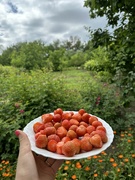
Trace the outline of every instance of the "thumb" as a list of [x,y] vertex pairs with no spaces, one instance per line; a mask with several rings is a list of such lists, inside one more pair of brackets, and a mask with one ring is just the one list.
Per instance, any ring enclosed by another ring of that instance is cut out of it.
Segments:
[[19,151],[19,153],[24,154],[29,153],[27,152],[31,151],[30,141],[29,140],[27,136],[24,132],[20,130],[16,130],[15,133],[16,135],[19,139],[20,146]]

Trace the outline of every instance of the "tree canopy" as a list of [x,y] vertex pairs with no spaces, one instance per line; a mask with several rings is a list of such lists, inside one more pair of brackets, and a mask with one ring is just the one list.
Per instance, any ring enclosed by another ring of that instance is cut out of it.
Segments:
[[[8,48],[4,50],[0,56],[0,64],[8,66],[12,66],[28,70],[37,69],[47,68],[47,69],[55,71],[60,71],[66,66],[78,66],[83,64],[87,59],[84,57],[79,55],[75,56],[75,53],[81,53],[83,50],[83,45],[81,41],[77,36],[73,37],[72,36],[67,40],[63,41],[57,40],[50,44],[46,44],[41,41],[25,42],[21,42]],[[75,58],[71,58],[73,55],[74,57]]]
[[[129,92],[133,92],[135,95],[135,41],[135,15],[134,17],[135,11],[135,1],[123,0],[92,0],[85,0],[84,6],[89,8],[90,17],[93,18],[106,16],[107,20],[107,25],[112,26],[114,29],[113,35],[111,35],[111,38],[106,42],[109,46],[110,56],[111,63],[113,64],[113,71],[115,76],[115,80],[121,80],[120,84],[123,88],[124,94],[128,94]],[[99,33],[102,35],[102,39],[103,37],[103,33]],[[95,35],[100,35],[97,33],[95,33]],[[97,31],[94,32],[98,32],[98,29]]]

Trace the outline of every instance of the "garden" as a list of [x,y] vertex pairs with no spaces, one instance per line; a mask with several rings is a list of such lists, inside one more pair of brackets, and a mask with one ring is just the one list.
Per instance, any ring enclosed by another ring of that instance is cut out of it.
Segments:
[[121,93],[117,87],[113,84],[109,84],[101,81],[87,70],[81,70],[71,69],[60,72],[49,72],[44,69],[40,70],[36,70],[29,72],[25,72],[17,68],[11,67],[5,67],[1,66],[0,70],[1,74],[0,79],[0,87],[1,91],[0,94],[1,98],[0,123],[1,123],[0,128],[1,135],[0,140],[1,145],[0,150],[1,157],[0,170],[0,177],[2,180],[7,179],[14,179],[19,144],[17,139],[14,134],[16,129],[23,129],[27,123],[44,113],[53,112],[54,109],[60,107],[64,110],[78,111],[81,107],[90,113],[103,119],[112,126],[114,134],[114,140],[111,146],[106,150],[95,156],[85,158],[85,159],[66,161],[62,164],[57,174],[56,180],[85,179],[126,179],[133,179],[135,175],[135,148],[134,141],[135,143],[134,120],[134,113],[132,108],[124,108]]

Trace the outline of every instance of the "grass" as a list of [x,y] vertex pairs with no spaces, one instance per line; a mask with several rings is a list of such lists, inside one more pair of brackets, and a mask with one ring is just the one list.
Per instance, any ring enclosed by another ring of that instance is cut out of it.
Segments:
[[60,77],[64,78],[64,81],[68,88],[71,89],[76,89],[80,90],[82,87],[83,83],[89,79],[90,81],[90,79],[93,80],[93,76],[90,73],[90,71],[83,70],[71,69],[72,70],[67,70],[60,72],[53,72],[52,75],[53,77],[57,76],[55,77]]

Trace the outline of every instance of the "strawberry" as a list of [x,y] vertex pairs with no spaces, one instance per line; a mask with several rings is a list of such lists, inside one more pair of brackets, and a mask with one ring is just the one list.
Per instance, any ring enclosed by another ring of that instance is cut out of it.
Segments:
[[53,118],[53,115],[48,113],[49,114],[44,114],[41,116],[42,122],[43,120],[43,123],[51,122]]
[[76,152],[76,148],[74,142],[73,141],[69,141],[65,143],[62,147],[62,152],[65,156],[70,157],[74,156]]
[[89,122],[90,115],[88,113],[84,113],[82,116],[82,120],[87,123]]
[[61,139],[67,135],[67,130],[63,127],[62,126],[60,127],[56,130],[56,133],[60,138]]
[[56,152],[56,149],[57,141],[56,141],[52,139],[52,140],[49,141],[47,145],[47,149],[52,152]]
[[99,121],[94,121],[93,123],[92,121],[92,127],[93,125],[96,129],[98,126],[102,126],[102,123]]
[[60,142],[60,140],[59,136],[55,134],[52,134],[48,136],[48,141],[53,140],[57,141],[55,142]]
[[47,136],[51,135],[52,134],[56,134],[56,130],[55,127],[46,127],[48,128],[44,128],[46,129],[44,130]]
[[84,125],[80,125],[76,130],[76,132],[78,136],[79,137],[84,136],[86,132],[86,127]]
[[65,143],[68,141],[72,141],[71,140],[69,137],[65,136],[66,137],[63,137],[61,141]]
[[39,131],[44,129],[44,124],[40,122],[36,122],[33,126],[33,129],[35,133],[39,132],[41,132]]
[[75,113],[72,117],[72,119],[75,119],[80,122],[82,119],[82,118],[81,114],[77,113]]
[[67,134],[67,138],[68,137],[71,139],[77,138],[77,136],[76,132],[72,130],[68,130]]
[[76,152],[75,154],[79,154],[80,153],[81,145],[80,140],[76,138],[75,138],[71,141],[74,143]]
[[95,133],[99,134],[101,138],[103,143],[106,143],[108,140],[107,136],[105,132],[101,130],[96,130]]
[[66,129],[68,130],[69,129],[71,125],[69,120],[66,119],[62,121],[62,126]]
[[69,129],[70,130],[72,130],[76,132],[76,130],[78,126],[76,125],[71,125]]
[[61,141],[57,143],[56,146],[56,152],[57,154],[61,154],[62,156],[62,148],[64,144],[64,143],[65,142]]
[[48,140],[46,135],[42,135],[42,134],[38,136],[35,142],[36,143],[36,147],[41,148],[46,148],[48,141]]
[[91,125],[90,125],[86,128],[87,132],[87,133],[91,134],[94,130],[95,132],[95,127]]
[[91,151],[93,147],[90,141],[90,137],[83,137],[80,142],[81,146],[81,150],[85,151],[88,152],[86,151]]
[[78,127],[79,123],[76,119],[70,119],[70,124],[73,125],[77,125]]
[[54,122],[61,122],[61,115],[59,114],[54,114],[53,119]]
[[96,148],[101,148],[103,145],[102,140],[100,136],[101,135],[96,134],[91,137],[90,138],[90,143]]

